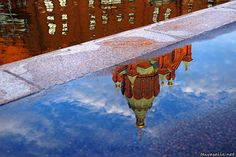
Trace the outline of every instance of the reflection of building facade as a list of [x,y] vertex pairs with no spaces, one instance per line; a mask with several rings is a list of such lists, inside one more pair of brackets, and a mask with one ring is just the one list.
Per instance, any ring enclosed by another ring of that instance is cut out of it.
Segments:
[[10,62],[24,58],[30,57],[28,50],[25,46],[24,35],[26,33],[29,31],[28,24],[29,14],[25,11],[26,9],[26,0],[20,0],[16,2],[12,2],[8,0],[2,0],[0,3],[0,65],[6,63]]
[[[0,18],[1,16],[0,26],[0,65],[7,62],[1,58],[12,58],[8,54],[13,53],[18,54],[18,57],[24,57],[36,55],[45,52],[73,45],[112,34],[135,28],[171,18],[193,11],[201,9],[227,1],[228,0],[86,0],[40,0],[36,1],[30,0],[19,0],[15,1],[9,0],[2,0],[0,3]],[[8,46],[14,46],[14,51],[9,51]]]
[[179,66],[181,62],[184,62],[186,71],[188,69],[188,65],[192,60],[191,45],[184,46],[186,47],[176,49],[171,52],[164,55],[155,57],[151,59],[144,61],[118,67],[113,74],[113,80],[117,88],[121,88],[122,94],[126,97],[129,107],[134,111],[136,119],[136,125],[139,129],[144,127],[144,122],[147,111],[152,107],[152,104],[155,98],[159,94],[160,90],[160,82],[163,86],[166,79],[169,85],[167,86],[172,86],[175,79],[175,72]]

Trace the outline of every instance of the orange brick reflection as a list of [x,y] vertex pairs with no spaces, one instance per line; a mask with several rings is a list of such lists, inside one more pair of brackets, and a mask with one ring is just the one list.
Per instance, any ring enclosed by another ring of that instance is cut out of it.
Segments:
[[178,16],[229,1],[227,0],[214,0],[210,1],[206,0],[172,0],[168,1],[152,0],[132,0],[134,1],[122,0],[111,1],[105,0],[92,0],[88,1],[84,0],[69,0],[65,1],[53,0],[40,0],[38,1],[28,0],[27,4],[22,1],[12,1],[9,5],[7,0],[2,0],[1,3],[0,9],[4,16],[3,21],[0,21],[0,35],[1,39],[0,44],[1,45],[0,50],[1,60],[0,65],[32,56],[80,43],[127,30],[139,27]]
[[24,45],[21,40],[18,40],[14,41],[16,44],[9,45],[9,46],[2,43],[2,41],[5,39],[0,38],[0,65],[16,61],[21,60],[26,58],[31,57],[30,53],[28,49],[24,47]]

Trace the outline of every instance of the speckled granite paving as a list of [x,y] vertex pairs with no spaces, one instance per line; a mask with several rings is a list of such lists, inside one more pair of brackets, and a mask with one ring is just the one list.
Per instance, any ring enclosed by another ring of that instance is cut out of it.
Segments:
[[82,76],[88,73],[94,72],[134,58],[174,44],[213,30],[232,23],[236,21],[236,1],[211,8],[199,11],[183,16],[166,21],[139,28],[96,40],[52,52],[17,62],[0,66],[0,104],[4,104],[26,96],[36,92],[71,80]]

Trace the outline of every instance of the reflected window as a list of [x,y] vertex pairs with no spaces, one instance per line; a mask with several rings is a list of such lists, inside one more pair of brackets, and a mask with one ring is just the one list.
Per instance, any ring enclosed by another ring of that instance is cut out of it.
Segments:
[[93,6],[95,2],[94,0],[90,0],[88,1],[89,5],[89,6]]
[[108,22],[108,14],[103,14],[102,17],[102,24],[107,24]]
[[122,0],[101,0],[101,4],[121,4],[122,2]]
[[67,23],[63,23],[62,26],[62,35],[66,35],[66,32],[68,32],[68,24]]
[[62,14],[62,20],[67,20],[68,18],[67,19],[67,14]]
[[54,16],[47,16],[47,20],[54,21]]
[[67,23],[63,23],[62,25],[63,27],[63,31],[68,31],[68,27]]
[[44,0],[44,2],[46,9],[48,12],[52,12],[54,8],[54,5],[52,1],[50,0]]
[[52,23],[49,23],[48,25],[49,29],[48,32],[50,35],[54,35],[56,31],[56,24]]
[[208,0],[208,8],[213,6],[214,2],[214,0]]
[[118,14],[117,16],[116,14],[117,21],[120,22],[124,19],[123,18],[122,14]]
[[164,16],[165,21],[166,20],[170,18],[171,13],[171,9],[169,8],[167,8],[165,13]]
[[128,14],[129,18],[129,22],[130,24],[134,24],[135,16],[135,14],[134,13],[130,13]]
[[191,4],[190,2],[188,5],[188,13],[192,12],[193,6],[192,2]]
[[157,7],[155,7],[153,13],[153,19],[152,17],[153,21],[153,22],[157,22],[157,19],[159,15],[159,8]]
[[[164,0],[149,0],[150,3],[153,4],[160,6],[162,6],[164,2],[162,1]],[[169,0],[167,0],[167,1],[168,1]]]
[[67,3],[67,0],[59,0],[59,3],[61,7],[65,7]]
[[94,15],[90,15],[90,23],[89,28],[90,30],[94,30],[96,27],[96,17]]

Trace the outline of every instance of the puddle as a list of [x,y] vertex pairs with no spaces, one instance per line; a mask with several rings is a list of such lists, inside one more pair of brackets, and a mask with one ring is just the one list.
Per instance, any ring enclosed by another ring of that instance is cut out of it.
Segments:
[[178,1],[180,0],[144,0],[140,1],[136,0],[103,0],[99,1],[97,0],[81,1],[75,0],[71,1],[65,0],[46,0],[30,1],[22,0],[14,1],[7,0],[0,2],[0,65],[23,59],[51,51],[99,38],[120,32],[147,25],[152,23],[169,19],[178,16],[202,9],[214,6],[228,1],[230,0],[220,0],[216,1],[202,0]]
[[198,41],[175,49],[164,54],[147,59],[139,59],[132,63],[117,66],[111,69],[112,73],[98,73],[89,75],[21,100],[0,107],[0,157],[26,156],[33,157],[46,156],[55,157],[100,156],[104,157],[109,156],[141,156],[154,157],[158,156],[185,157],[199,156],[203,153],[235,153],[236,147],[236,79],[235,66],[236,54],[236,31],[224,34],[210,40]]

